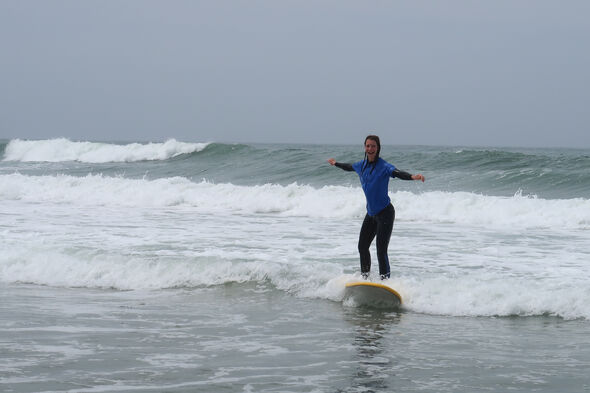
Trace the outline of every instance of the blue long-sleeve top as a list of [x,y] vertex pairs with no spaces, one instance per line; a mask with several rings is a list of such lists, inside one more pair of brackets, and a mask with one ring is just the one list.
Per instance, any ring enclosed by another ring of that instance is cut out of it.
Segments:
[[367,206],[367,211],[370,216],[374,216],[377,214],[391,203],[388,193],[388,184],[390,178],[399,178],[403,180],[412,180],[412,175],[406,172],[399,170],[394,166],[381,158],[378,158],[376,162],[371,163],[366,160],[359,161],[353,164],[341,163],[335,163],[336,166],[346,171],[355,171],[358,175],[366,198]]

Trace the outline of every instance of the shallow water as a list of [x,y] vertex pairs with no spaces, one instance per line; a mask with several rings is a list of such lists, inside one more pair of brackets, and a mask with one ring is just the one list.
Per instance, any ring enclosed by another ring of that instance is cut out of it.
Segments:
[[454,317],[350,307],[328,300],[296,298],[260,283],[159,291],[124,291],[42,287],[27,285],[1,285],[1,326],[0,387],[7,392],[196,392],[365,392],[471,392],[475,391],[580,392],[589,389],[587,371],[590,366],[590,339],[587,321],[544,317]]

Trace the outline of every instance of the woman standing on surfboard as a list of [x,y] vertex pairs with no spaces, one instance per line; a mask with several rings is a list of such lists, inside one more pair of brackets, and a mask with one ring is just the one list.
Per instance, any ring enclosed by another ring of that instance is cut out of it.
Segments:
[[336,162],[333,158],[328,159],[329,163],[346,171],[355,171],[359,176],[366,199],[367,212],[362,225],[359,237],[358,248],[360,255],[361,274],[363,278],[367,279],[370,271],[371,259],[369,248],[376,235],[377,239],[377,254],[379,265],[380,276],[382,280],[390,278],[390,268],[387,251],[393,227],[395,216],[395,211],[388,194],[388,188],[389,178],[398,178],[404,180],[420,180],[424,183],[425,177],[420,174],[413,175],[399,170],[393,165],[378,157],[381,149],[379,136],[369,134],[364,141],[365,155],[364,160],[352,164]]

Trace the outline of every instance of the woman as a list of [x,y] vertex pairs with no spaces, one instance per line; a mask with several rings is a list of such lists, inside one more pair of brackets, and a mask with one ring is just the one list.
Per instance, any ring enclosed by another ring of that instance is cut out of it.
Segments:
[[360,254],[361,274],[364,279],[368,278],[371,265],[371,257],[369,248],[376,235],[377,238],[377,254],[379,265],[380,276],[382,280],[390,278],[390,267],[388,259],[387,250],[393,227],[395,212],[388,194],[388,185],[390,177],[406,180],[420,180],[424,183],[425,177],[420,174],[413,175],[399,170],[393,165],[379,157],[381,148],[379,136],[369,134],[364,141],[365,153],[364,160],[352,164],[338,163],[332,157],[328,161],[331,165],[336,166],[346,171],[355,171],[359,176],[362,187],[365,194],[367,205],[367,213],[364,219],[359,236],[358,249]]

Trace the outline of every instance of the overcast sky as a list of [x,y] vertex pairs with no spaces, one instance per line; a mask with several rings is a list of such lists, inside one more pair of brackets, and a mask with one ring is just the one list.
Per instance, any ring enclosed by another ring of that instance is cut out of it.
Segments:
[[361,144],[368,132],[379,134],[385,144],[551,147],[590,147],[590,1],[586,0],[350,1],[267,0],[259,1],[156,1],[0,0],[0,138],[42,139],[64,137],[74,140],[111,141],[158,141],[174,138],[183,141]]

